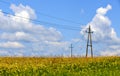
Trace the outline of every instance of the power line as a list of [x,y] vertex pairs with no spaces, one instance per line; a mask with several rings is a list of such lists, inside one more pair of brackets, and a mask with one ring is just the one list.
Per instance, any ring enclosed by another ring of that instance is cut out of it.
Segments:
[[81,24],[81,23],[70,20],[64,19],[65,18],[60,18],[50,15],[40,12],[36,11],[38,13],[40,14],[38,15],[41,15],[52,18],[58,20],[66,22],[74,23],[75,24],[79,24],[77,25]]
[[[56,28],[56,26],[62,29],[72,30],[76,31],[80,31],[80,27],[75,27],[74,25],[74,27],[70,25],[63,25],[49,22],[38,20],[30,19],[28,20],[42,24],[48,24],[52,26],[53,28],[55,26]],[[81,24],[70,20],[62,19],[64,18],[59,18],[49,15],[39,12],[37,13],[39,13],[45,16],[46,16],[57,19],[69,22],[79,24]],[[1,2],[6,4],[7,3],[8,4],[10,2],[1,0],[0,1]],[[28,19],[28,18],[23,17],[19,16],[16,17],[18,17],[25,18],[23,19]],[[2,13],[9,14],[11,13],[4,12]]]
[[[15,16],[21,18],[22,18],[35,22],[44,24],[48,24],[52,26],[52,27],[55,26],[56,28],[56,26],[63,29],[71,30],[80,31],[80,27],[73,27],[72,25],[72,27],[68,25],[63,25],[49,22],[44,21],[36,20],[29,18],[22,17],[20,16],[13,15],[11,16]],[[9,13],[4,11],[0,11],[1,12],[5,14],[7,14],[12,15]],[[8,17],[10,17],[9,15]]]
[[[35,12],[39,14],[36,15],[41,15],[51,18],[62,21],[67,22],[74,23],[75,24],[79,24],[77,25],[81,24],[81,23],[70,20],[62,18],[57,17],[47,14],[37,11]],[[0,2],[2,3],[6,3],[4,4],[8,3],[7,4],[11,3],[7,1],[3,1],[1,0]]]

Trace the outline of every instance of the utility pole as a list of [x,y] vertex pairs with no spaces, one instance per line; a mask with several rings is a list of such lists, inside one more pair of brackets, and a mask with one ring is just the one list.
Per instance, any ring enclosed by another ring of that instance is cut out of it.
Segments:
[[72,57],[73,45],[71,44],[70,48],[70,52],[71,56]]
[[92,37],[91,33],[93,33],[91,30],[90,24],[88,30],[89,31],[85,31],[88,33],[87,45],[86,50],[86,58],[88,55],[88,47],[90,47],[91,53],[91,57],[93,57],[93,53],[92,44]]

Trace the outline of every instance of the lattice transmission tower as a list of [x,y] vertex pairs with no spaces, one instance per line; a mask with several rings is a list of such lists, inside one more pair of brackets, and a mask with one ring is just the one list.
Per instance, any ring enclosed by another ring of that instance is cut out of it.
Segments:
[[88,34],[87,42],[86,51],[86,58],[88,55],[88,50],[90,46],[91,53],[91,57],[93,57],[93,53],[92,42],[92,35],[90,35],[94,32],[91,31],[91,26],[89,25],[88,31],[86,31]]

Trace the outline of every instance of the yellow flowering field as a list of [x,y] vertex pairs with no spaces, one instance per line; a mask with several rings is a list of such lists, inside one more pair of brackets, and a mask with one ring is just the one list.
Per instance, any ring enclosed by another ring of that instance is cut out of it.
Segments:
[[69,57],[0,57],[0,76],[120,76],[120,57],[98,57],[92,58],[76,57],[71,58]]

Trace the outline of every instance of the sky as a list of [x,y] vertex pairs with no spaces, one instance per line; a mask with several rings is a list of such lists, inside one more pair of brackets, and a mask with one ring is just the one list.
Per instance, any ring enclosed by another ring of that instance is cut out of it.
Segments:
[[[88,30],[89,25],[91,25],[91,28],[93,32],[92,36],[93,46],[93,50],[94,56],[116,56],[120,55],[120,35],[119,31],[120,27],[120,20],[119,22],[120,14],[120,1],[118,0],[92,0],[94,1],[86,0],[0,0],[0,56],[70,56],[70,46],[72,43],[73,47],[73,55],[76,56],[85,56],[86,50],[86,45],[87,33],[84,31]],[[89,56],[90,54],[90,49],[89,51]]]

